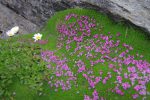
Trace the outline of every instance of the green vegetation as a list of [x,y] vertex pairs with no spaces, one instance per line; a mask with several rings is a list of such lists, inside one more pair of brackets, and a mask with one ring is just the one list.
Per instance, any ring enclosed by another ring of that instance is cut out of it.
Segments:
[[[85,95],[92,95],[93,90],[91,91],[87,88],[88,84],[85,79],[83,79],[82,75],[78,75],[78,81],[80,85],[77,89],[74,85],[69,91],[62,91],[61,89],[56,92],[54,88],[50,88],[47,81],[47,77],[52,74],[47,69],[46,64],[40,57],[40,53],[45,50],[49,50],[53,51],[58,49],[56,46],[58,41],[57,39],[59,35],[57,29],[57,25],[61,23],[65,23],[64,19],[66,15],[71,13],[88,16],[95,19],[97,24],[99,22],[99,30],[92,30],[93,34],[100,33],[107,34],[109,31],[113,35],[115,40],[120,39],[121,43],[125,43],[130,45],[135,49],[129,53],[135,55],[138,53],[143,55],[146,61],[150,62],[150,40],[148,36],[142,31],[136,28],[131,25],[127,25],[122,22],[118,23],[114,22],[105,15],[92,10],[87,10],[78,8],[76,9],[71,9],[59,12],[58,12],[47,22],[45,26],[40,33],[43,34],[42,40],[49,41],[45,44],[42,44],[33,42],[32,38],[34,34],[31,34],[19,36],[20,35],[4,40],[0,40],[0,98],[3,100],[11,99],[12,100],[69,100],[83,100]],[[131,99],[128,94],[126,98],[113,93],[103,92],[106,88],[110,86],[109,81],[106,86],[100,87],[103,85],[102,83],[97,86],[98,90],[101,90],[101,95],[105,97],[109,100],[115,100],[113,99],[120,100],[118,99],[124,100]],[[66,53],[66,49],[62,49],[57,51],[58,55],[65,54],[69,59],[70,57]],[[118,32],[122,34],[119,38],[115,38],[115,37]],[[105,69],[104,70],[108,71],[109,70],[104,67],[109,65],[106,64],[101,67]],[[95,68],[94,71],[96,72],[98,69]],[[72,65],[72,62],[67,65]],[[149,83],[147,87],[150,87]],[[74,20],[69,21],[73,22]]]

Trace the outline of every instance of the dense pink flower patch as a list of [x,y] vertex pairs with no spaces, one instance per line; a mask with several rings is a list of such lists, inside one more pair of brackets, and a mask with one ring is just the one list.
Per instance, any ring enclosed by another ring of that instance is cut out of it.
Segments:
[[[97,86],[101,83],[104,85],[108,84],[112,84],[115,86],[110,88],[111,92],[124,96],[124,94],[128,92],[129,88],[130,89],[134,90],[134,94],[131,94],[131,96],[134,100],[140,96],[144,96],[148,95],[148,91],[146,86],[150,81],[150,63],[144,60],[142,60],[143,56],[138,54],[134,55],[129,54],[131,53],[129,52],[133,50],[133,47],[125,43],[122,44],[120,40],[113,40],[113,36],[110,32],[107,34],[102,34],[94,33],[93,30],[96,30],[98,26],[97,25],[96,21],[94,19],[87,16],[79,16],[75,14],[70,14],[66,16],[65,21],[68,21],[72,19],[76,19],[74,20],[76,21],[65,24],[60,23],[57,27],[59,34],[57,47],[60,50],[64,48],[70,57],[68,58],[65,58],[62,60],[52,52],[50,51],[45,51],[41,54],[43,59],[47,62],[49,62],[48,67],[48,68],[53,74],[50,79],[49,83],[51,87],[60,87],[64,90],[72,89],[71,88],[71,81],[76,82],[78,74],[82,74],[83,78],[85,78],[87,81],[91,89],[95,89],[93,93],[93,97],[92,98],[89,96],[85,95],[84,98],[86,100],[99,100],[99,99],[103,100],[104,98],[99,95],[96,89],[96,85]],[[99,72],[99,75],[95,75],[94,72],[94,68],[98,66],[100,70],[96,70]],[[107,73],[100,67],[104,64],[106,68],[107,66],[108,71]],[[66,65],[69,61],[73,64],[70,66]],[[122,33],[117,33],[116,35],[118,38],[121,34]],[[69,58],[72,57],[75,57],[71,59]],[[111,74],[114,73],[114,75]],[[102,74],[105,73],[107,74]],[[113,79],[115,80],[110,80]]]
[[[56,89],[55,88],[56,92],[58,88],[62,88],[62,90],[67,90],[71,89],[71,83],[72,81],[75,82],[76,78],[73,73],[70,69],[67,64],[67,59],[64,58],[63,60],[59,59],[60,58],[53,53],[55,52],[49,51],[43,51],[41,55],[44,61],[49,62],[52,62],[47,64],[49,65],[47,65],[47,66],[51,73],[52,74],[49,79],[49,82],[48,82],[51,87],[55,87]],[[53,66],[51,65],[52,63],[53,65]]]
[[82,74],[85,79],[89,81],[88,82],[90,86],[90,87],[95,88],[95,85],[99,83],[100,82],[102,78],[100,77],[96,77],[92,75],[93,76],[89,76],[86,74]]
[[123,83],[122,82],[122,86],[124,90],[126,90],[132,86],[127,82]]
[[98,95],[98,93],[95,89],[92,95],[93,95],[93,98],[90,98],[88,95],[84,95],[84,100],[99,100],[100,99]]

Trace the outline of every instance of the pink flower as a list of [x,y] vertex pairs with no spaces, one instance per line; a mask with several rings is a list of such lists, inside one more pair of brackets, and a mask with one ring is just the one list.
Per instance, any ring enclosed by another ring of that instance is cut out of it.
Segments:
[[124,91],[123,93],[120,89],[116,89],[116,93],[120,95],[124,95]]
[[133,46],[132,48],[130,45],[129,50],[133,50]]
[[95,27],[96,25],[92,23],[90,23],[89,26],[91,28]]
[[134,88],[134,90],[138,91],[141,90],[141,86],[140,85],[136,85]]
[[101,69],[99,73],[101,76],[103,73],[103,71]]
[[79,17],[75,14],[70,14],[65,17],[66,22],[68,20],[72,17],[76,18]]
[[138,98],[140,96],[137,94],[133,94],[132,97],[134,99]]
[[126,73],[124,73],[124,78],[128,79],[126,78],[128,78],[128,74]]
[[103,79],[102,83],[105,84],[106,84],[107,80],[105,79]]
[[122,77],[121,76],[117,76],[117,80],[120,84],[122,81]]
[[124,57],[126,53],[124,52],[123,52],[118,56],[120,57]]
[[123,90],[124,88],[125,90],[131,87],[131,86],[127,81],[126,83],[122,83]]
[[109,64],[109,68],[113,68],[115,66],[113,64]]
[[79,39],[75,36],[74,39],[76,41]]
[[96,34],[92,37],[97,38],[98,38],[98,34]]
[[47,68],[50,69],[51,67],[50,63],[48,66],[47,64]]
[[79,42],[81,42],[83,39],[82,35],[81,37],[76,37],[75,35],[74,40],[74,41]]
[[94,89],[93,96],[93,100],[99,100],[98,92],[95,90]]
[[93,94],[93,98],[88,97],[90,96],[84,95],[84,100],[99,100],[98,92],[95,90],[94,89],[92,96]]
[[140,80],[137,82],[141,85],[145,85],[146,83],[146,81],[142,81]]
[[78,71],[79,73],[85,71],[85,66],[83,66],[79,68]]
[[99,52],[100,51],[100,47],[99,47],[95,49],[95,52]]
[[62,67],[63,70],[69,70],[69,68],[65,63]]
[[145,56],[141,55],[140,54],[140,58],[143,58]]
[[128,72],[135,73],[133,72],[137,72],[136,71],[135,67],[128,67]]
[[130,46],[125,43],[123,43],[123,46],[127,48]]
[[66,72],[68,76],[72,77],[73,75],[74,74],[70,71],[68,71]]
[[66,50],[69,50],[71,48],[68,44],[66,47]]
[[122,33],[117,33],[116,36],[120,36],[121,34]]
[[84,96],[84,100],[92,100],[89,96],[85,95]]
[[95,83],[91,80],[88,81],[91,87],[94,88],[95,88]]
[[139,91],[139,94],[142,95],[146,95],[146,91],[147,90],[143,89]]
[[132,61],[132,59],[130,58],[124,58],[126,59],[122,62],[126,65],[129,65]]
[[111,34],[111,32],[108,32],[108,34]]
[[96,83],[100,82],[101,78],[102,77],[96,77],[95,79],[95,83]]
[[58,72],[55,73],[57,77],[60,77],[62,74]]
[[87,74],[83,74],[81,75],[87,79],[88,78]]

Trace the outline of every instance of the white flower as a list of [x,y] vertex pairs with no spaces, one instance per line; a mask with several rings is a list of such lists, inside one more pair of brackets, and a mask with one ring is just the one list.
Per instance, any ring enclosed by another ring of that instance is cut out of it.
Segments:
[[42,34],[38,33],[36,34],[34,34],[33,38],[35,41],[36,43],[37,40],[41,40],[42,36]]
[[19,31],[19,27],[17,26],[14,27],[6,32],[7,35],[11,37],[12,36],[13,36]]
[[10,30],[5,33],[9,36],[11,36],[9,37],[16,35]]
[[19,26],[16,26],[12,28],[11,30],[15,35],[19,30]]

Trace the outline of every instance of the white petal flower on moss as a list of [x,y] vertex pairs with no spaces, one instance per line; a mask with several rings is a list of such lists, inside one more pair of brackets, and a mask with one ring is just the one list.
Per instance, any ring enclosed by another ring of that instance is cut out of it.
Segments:
[[36,34],[34,34],[33,38],[35,41],[35,42],[39,40],[41,40],[42,36],[42,34],[38,33]]
[[18,33],[19,29],[19,26],[16,26],[11,29],[11,30],[14,34]]
[[12,28],[6,32],[7,36],[11,36],[10,37],[15,35],[19,30],[19,26],[16,26]]
[[15,35],[14,32],[13,32],[10,30],[6,32],[7,36],[11,36],[10,37]]

